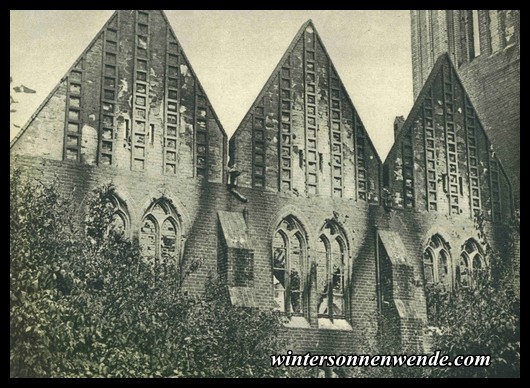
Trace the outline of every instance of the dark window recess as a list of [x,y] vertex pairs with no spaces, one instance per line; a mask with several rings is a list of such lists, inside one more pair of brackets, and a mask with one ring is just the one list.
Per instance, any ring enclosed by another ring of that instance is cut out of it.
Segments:
[[442,174],[441,173],[441,178],[443,186],[443,190],[445,194],[446,193],[448,192],[448,174],[444,174],[446,173]]
[[323,170],[323,154],[321,153],[319,153],[319,169],[321,173]]
[[471,16],[472,14],[472,27],[473,35],[472,33],[473,43],[473,57],[477,57],[481,54],[480,39],[480,23],[478,10],[473,10]]
[[[129,119],[125,119],[125,139],[129,147],[130,147],[131,143],[131,138],[130,123]],[[125,144],[124,146],[126,146]]]
[[299,167],[302,168],[303,168],[304,163],[303,162],[304,157],[303,152],[303,150],[299,150],[298,154],[299,158]]
[[154,145],[154,138],[155,130],[155,126],[154,124],[150,124],[150,144],[153,145]]
[[117,41],[117,31],[115,30],[108,29],[106,32],[106,36],[107,40],[113,41]]
[[138,11],[138,21],[139,23],[143,23],[147,24],[149,20],[149,14],[146,12]]
[[206,170],[203,168],[197,168],[197,176],[200,176],[204,178],[206,177]]
[[109,100],[114,100],[115,95],[114,91],[110,90],[104,90],[104,99]]
[[463,178],[461,177],[459,177],[459,187],[460,195],[463,195]]
[[116,76],[116,67],[111,65],[107,65],[106,63],[105,68],[105,75],[110,76]]
[[464,11],[464,15],[462,21],[464,29],[465,37],[466,41],[465,42],[467,47],[468,61],[472,60],[475,56],[474,45],[474,39],[473,34],[474,36],[473,23],[473,14],[471,10],[466,10],[468,11]]

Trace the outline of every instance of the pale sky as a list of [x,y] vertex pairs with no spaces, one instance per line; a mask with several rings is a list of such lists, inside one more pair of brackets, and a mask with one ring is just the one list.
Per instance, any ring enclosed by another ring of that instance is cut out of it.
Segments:
[[[223,11],[200,10],[166,10],[166,14],[194,70],[201,82],[229,138],[236,129],[302,24],[311,18],[380,156],[384,160],[393,142],[393,123],[395,116],[407,116],[413,104],[412,89],[411,44],[409,11],[297,10],[290,11],[280,10]],[[36,94],[13,93],[18,103],[10,106],[18,111],[10,114],[11,122],[10,139],[20,130],[15,125],[22,127],[96,35],[114,11],[107,10],[12,11],[10,13],[10,74],[13,79],[12,87],[22,84],[36,90]]]

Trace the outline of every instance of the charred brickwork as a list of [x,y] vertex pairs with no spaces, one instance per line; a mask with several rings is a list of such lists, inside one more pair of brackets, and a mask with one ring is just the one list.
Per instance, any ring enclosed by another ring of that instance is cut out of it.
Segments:
[[43,181],[50,181],[56,175],[67,193],[74,189],[81,206],[87,194],[98,185],[111,182],[116,186],[117,203],[124,203],[124,224],[130,236],[140,241],[147,255],[156,257],[170,252],[181,258],[181,265],[195,258],[204,258],[205,265],[189,278],[189,288],[200,293],[209,271],[217,271],[217,210],[224,210],[227,149],[226,135],[170,25],[162,11],[122,10],[113,15],[11,144],[12,165],[22,168],[29,174],[43,174]]
[[420,349],[424,342],[423,330],[427,322],[424,285],[436,280],[451,289],[474,269],[465,265],[483,256],[472,218],[481,211],[489,216],[486,231],[495,248],[506,254],[502,227],[513,211],[510,184],[473,103],[448,55],[439,57],[407,119],[396,119],[395,143],[383,165],[311,20],[303,25],[231,139],[228,161],[226,135],[163,12],[126,10],[115,13],[11,144],[11,165],[48,183],[58,178],[62,191],[73,194],[82,215],[86,195],[97,186],[110,182],[114,184],[117,219],[129,237],[137,239],[148,257],[156,258],[169,253],[176,257],[175,265],[183,266],[197,258],[205,263],[186,280],[186,288],[200,294],[210,272],[218,273],[227,286],[233,305],[282,310],[289,318],[283,337],[295,352],[346,353],[361,351],[375,342],[378,330],[387,331],[403,349]]
[[250,234],[258,237],[254,244],[256,277],[264,282],[255,283],[257,299],[267,296],[269,305],[293,315],[289,328],[296,349],[322,351],[352,347],[360,330],[375,334],[377,321],[373,231],[370,227],[377,216],[378,206],[370,207],[380,201],[380,160],[312,22],[308,21],[301,28],[230,141],[230,165],[240,173],[237,179],[238,189],[248,200]]
[[507,173],[514,187],[515,204],[519,203],[520,129],[520,10],[425,10],[411,12],[412,52],[414,97],[418,96],[439,55],[447,52],[455,66],[466,90],[481,119],[485,130],[504,164]]

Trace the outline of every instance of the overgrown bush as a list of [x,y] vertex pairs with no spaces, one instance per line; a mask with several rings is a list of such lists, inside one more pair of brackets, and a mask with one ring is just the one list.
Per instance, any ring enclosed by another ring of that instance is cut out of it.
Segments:
[[[489,264],[489,271],[474,274],[472,286],[459,289],[452,293],[443,292],[440,288],[432,287],[426,291],[430,324],[438,328],[433,337],[433,349],[440,349],[442,353],[453,356],[462,355],[491,355],[491,363],[490,367],[464,367],[430,368],[424,372],[433,377],[519,377],[520,371],[520,296],[515,286],[512,268],[512,261],[492,248],[485,233],[485,217],[481,216],[476,219],[476,226],[484,248],[484,253]],[[516,219],[506,230],[508,248],[512,248],[518,231],[518,223]]]
[[114,187],[107,185],[94,190],[87,202],[83,218],[73,199],[58,193],[57,185],[47,185],[26,179],[16,169],[11,175],[10,208],[10,377],[252,377],[297,376],[306,373],[295,368],[274,370],[270,365],[270,354],[285,352],[278,335],[282,327],[281,316],[276,312],[231,306],[225,289],[212,275],[202,296],[190,296],[181,288],[182,280],[201,265],[199,259],[181,266],[176,258],[166,257],[154,263],[143,255],[137,244],[126,238],[112,223],[115,211],[109,199]]
[[[520,377],[520,297],[515,281],[512,260],[492,248],[485,232],[487,220],[482,214],[475,221],[486,261],[489,265],[489,271],[475,272],[471,286],[449,292],[436,285],[427,286],[426,292],[429,326],[437,328],[433,334],[432,351],[440,350],[440,355],[449,355],[452,359],[459,355],[491,355],[491,365],[487,367],[372,367],[343,368],[348,376],[353,377],[475,377]],[[374,314],[370,320],[382,323],[377,341],[370,341],[362,335],[367,329],[361,328],[358,340],[359,348],[363,354],[379,355],[384,354],[417,354],[413,351],[399,350],[399,338],[395,336],[399,329],[391,319]],[[512,251],[519,233],[519,219],[515,218],[505,229],[506,251]]]

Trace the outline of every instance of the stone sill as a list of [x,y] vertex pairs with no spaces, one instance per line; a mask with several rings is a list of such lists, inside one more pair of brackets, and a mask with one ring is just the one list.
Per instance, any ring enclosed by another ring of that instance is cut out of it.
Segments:
[[336,319],[332,322],[329,318],[318,318],[318,327],[314,328],[310,326],[309,322],[303,317],[299,316],[293,316],[288,322],[284,322],[284,326],[288,328],[298,328],[319,330],[322,329],[326,330],[347,331],[353,331],[352,326],[344,319]]
[[309,323],[304,317],[300,316],[292,316],[291,319],[286,322],[284,322],[284,326],[290,328],[311,328]]
[[353,331],[353,329],[351,325],[344,319],[336,319],[332,321],[330,319],[326,318],[318,318],[318,328],[321,329],[333,330],[346,331]]

